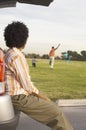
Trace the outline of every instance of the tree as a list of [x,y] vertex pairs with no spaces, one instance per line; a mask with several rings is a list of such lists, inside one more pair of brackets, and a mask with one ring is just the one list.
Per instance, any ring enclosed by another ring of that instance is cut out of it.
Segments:
[[84,61],[86,61],[86,51],[84,50],[82,51],[81,52],[83,62]]
[[47,54],[45,54],[40,57],[43,59],[49,59],[49,55]]

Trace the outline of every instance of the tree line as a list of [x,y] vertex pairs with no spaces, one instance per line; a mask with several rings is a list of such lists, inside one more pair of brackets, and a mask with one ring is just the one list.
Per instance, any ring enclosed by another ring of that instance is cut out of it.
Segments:
[[[58,56],[55,57],[55,59],[66,60],[71,59],[69,60],[80,61],[86,61],[86,51],[84,50],[79,53],[77,51],[73,51],[69,50],[66,52],[62,52],[60,57]],[[26,54],[25,53],[26,58],[33,58],[34,57],[40,59],[49,59],[49,55],[48,54],[44,54],[40,56],[39,54],[34,54],[36,53],[28,54],[30,53]]]
[[[67,58],[71,59],[69,60],[82,61],[86,61],[86,51],[84,50],[79,53],[81,54],[77,53],[79,52],[73,51],[68,50],[66,53],[68,55]],[[64,56],[62,56],[62,59],[64,59]],[[64,54],[66,52],[61,53]]]
[[[63,60],[67,60],[80,61],[86,61],[86,50],[82,50],[79,54],[77,51],[73,51],[69,50],[65,52],[62,52],[60,57],[58,56],[55,57],[55,59]],[[24,53],[26,58],[33,58],[34,57],[38,59],[49,59],[49,55],[47,54],[39,55],[41,54],[31,53],[32,54],[28,53],[27,54],[25,53]],[[6,53],[6,50],[4,50],[4,53]]]

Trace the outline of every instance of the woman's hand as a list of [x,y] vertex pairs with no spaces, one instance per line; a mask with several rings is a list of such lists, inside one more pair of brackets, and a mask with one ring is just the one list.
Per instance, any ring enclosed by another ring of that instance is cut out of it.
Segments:
[[37,97],[45,100],[49,102],[51,101],[48,97],[44,95],[39,93],[37,94],[33,92],[32,93],[33,95]]

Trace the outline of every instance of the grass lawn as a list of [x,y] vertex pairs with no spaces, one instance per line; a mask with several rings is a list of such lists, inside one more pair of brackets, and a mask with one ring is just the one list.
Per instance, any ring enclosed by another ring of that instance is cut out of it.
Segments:
[[49,62],[49,60],[38,59],[37,62],[37,66],[36,68],[32,67],[31,59],[27,59],[29,65],[31,78],[35,86],[43,93],[53,100],[60,99],[81,99],[86,98],[86,62],[74,61],[69,62],[65,61],[55,60],[55,62],[54,69],[50,69]]

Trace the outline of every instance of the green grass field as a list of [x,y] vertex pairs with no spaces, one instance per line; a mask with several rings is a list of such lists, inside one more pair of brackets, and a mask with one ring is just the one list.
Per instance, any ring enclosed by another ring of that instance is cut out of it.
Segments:
[[35,68],[33,68],[31,63],[31,59],[29,59],[27,60],[29,65],[31,78],[35,86],[43,93],[53,100],[60,99],[81,99],[86,98],[86,62],[73,61],[69,62],[66,61],[56,60],[55,61],[54,69],[50,69],[49,62],[49,60],[43,60],[38,59],[37,62],[37,67]]

